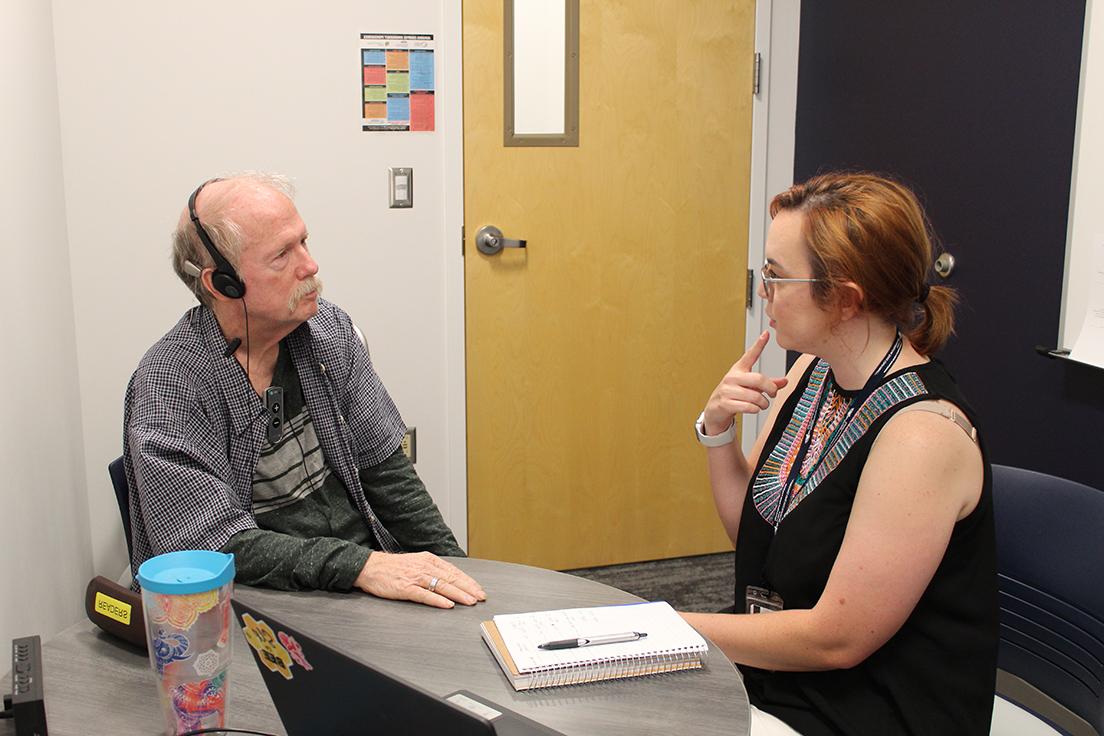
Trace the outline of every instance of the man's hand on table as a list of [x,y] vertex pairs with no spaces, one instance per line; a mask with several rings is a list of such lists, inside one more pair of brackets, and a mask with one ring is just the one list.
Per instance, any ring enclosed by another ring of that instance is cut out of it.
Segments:
[[361,590],[378,597],[395,600],[408,600],[440,608],[452,608],[455,601],[469,606],[486,599],[486,594],[475,580],[450,563],[428,552],[393,554],[374,550],[353,585]]

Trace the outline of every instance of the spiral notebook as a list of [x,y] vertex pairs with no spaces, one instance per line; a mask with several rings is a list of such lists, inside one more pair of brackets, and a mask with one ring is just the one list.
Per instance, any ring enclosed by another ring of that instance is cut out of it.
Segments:
[[[499,615],[481,624],[482,637],[516,690],[550,687],[695,669],[703,667],[708,648],[706,641],[665,602],[644,603]],[[636,640],[550,650],[541,648],[541,644],[579,639],[586,641],[618,637],[621,633]]]

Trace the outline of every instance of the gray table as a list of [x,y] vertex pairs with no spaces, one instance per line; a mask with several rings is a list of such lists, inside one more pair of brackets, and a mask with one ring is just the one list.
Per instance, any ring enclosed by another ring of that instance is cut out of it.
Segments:
[[[477,606],[440,610],[410,603],[387,601],[360,594],[288,593],[237,586],[234,596],[291,626],[441,695],[465,688],[567,734],[748,734],[748,700],[739,674],[721,651],[711,644],[704,670],[515,693],[480,637],[479,623],[496,614],[638,601],[637,597],[603,584],[548,570],[487,560],[461,559],[452,561],[478,580],[488,593],[488,601]],[[108,636],[89,623],[80,623],[55,636],[43,647],[48,725],[51,736],[162,733],[154,679],[145,654]],[[228,725],[285,734],[239,627],[234,626]],[[0,721],[0,735],[15,734],[11,721]],[[10,693],[10,677],[5,675],[0,692]]]

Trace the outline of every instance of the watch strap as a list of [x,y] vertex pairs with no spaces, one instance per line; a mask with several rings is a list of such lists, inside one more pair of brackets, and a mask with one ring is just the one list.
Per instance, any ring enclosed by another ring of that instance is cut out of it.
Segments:
[[725,431],[716,435],[710,435],[706,434],[704,426],[704,410],[699,416],[695,422],[695,431],[698,442],[707,447],[719,447],[729,444],[735,439],[736,433],[736,429],[735,418]]

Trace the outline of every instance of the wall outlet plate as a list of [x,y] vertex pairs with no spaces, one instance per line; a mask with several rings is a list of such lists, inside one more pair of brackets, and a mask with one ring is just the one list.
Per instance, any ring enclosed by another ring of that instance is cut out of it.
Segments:
[[413,465],[416,461],[416,452],[417,448],[416,437],[416,428],[410,427],[402,438],[401,447],[404,453]]

